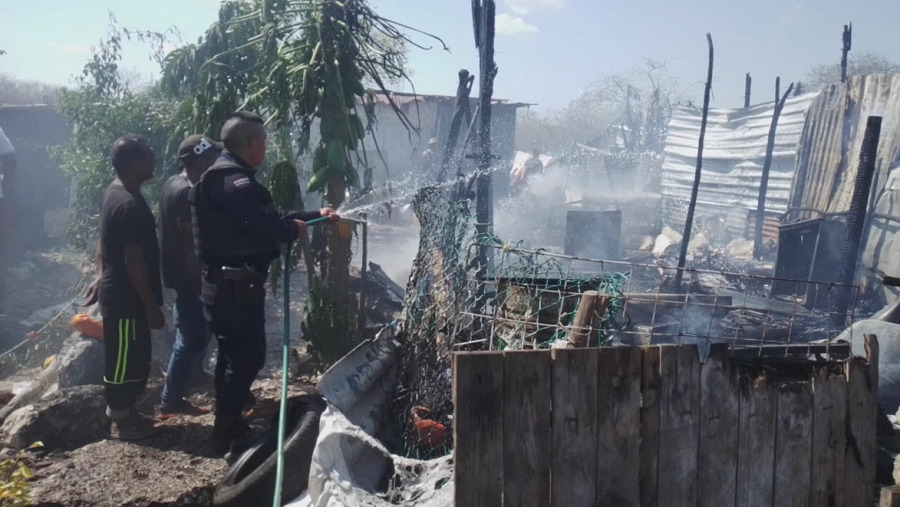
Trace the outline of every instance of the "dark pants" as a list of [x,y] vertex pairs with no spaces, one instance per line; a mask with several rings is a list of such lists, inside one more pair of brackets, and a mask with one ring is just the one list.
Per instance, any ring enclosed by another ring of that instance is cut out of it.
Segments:
[[173,310],[173,318],[176,330],[175,340],[166,375],[166,380],[161,399],[161,410],[175,409],[177,404],[183,399],[185,385],[192,374],[202,372],[202,362],[209,340],[209,328],[205,318],[199,294],[195,291],[178,291]]
[[104,385],[107,404],[111,410],[117,411],[130,409],[135,403],[139,395],[144,391],[150,369],[151,349],[150,328],[145,318],[121,318],[105,316],[103,320],[103,333],[105,352]]
[[264,364],[266,351],[264,319],[264,308],[265,292],[264,277],[256,277],[252,280],[223,280],[220,275],[204,279],[201,299],[204,305],[204,312],[212,334],[218,340],[218,354],[215,374],[216,392],[216,418],[225,421],[238,419],[249,394],[251,385]]

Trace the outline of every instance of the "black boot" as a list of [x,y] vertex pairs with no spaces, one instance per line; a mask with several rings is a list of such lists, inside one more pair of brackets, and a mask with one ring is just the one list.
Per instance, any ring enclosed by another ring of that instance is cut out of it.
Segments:
[[224,454],[229,451],[232,443],[241,432],[241,423],[246,424],[239,415],[226,415],[217,413],[215,419],[212,437],[213,444],[217,453]]
[[222,453],[229,465],[248,449],[257,443],[266,433],[264,427],[250,424],[242,418],[221,419],[217,416],[213,434],[213,442],[217,453]]

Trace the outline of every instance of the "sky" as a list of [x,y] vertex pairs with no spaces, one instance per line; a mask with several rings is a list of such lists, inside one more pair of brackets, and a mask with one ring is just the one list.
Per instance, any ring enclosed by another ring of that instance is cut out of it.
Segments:
[[[751,72],[754,84],[753,103],[773,100],[775,76],[782,76],[782,90],[791,82],[802,78],[813,65],[839,63],[842,25],[853,22],[853,53],[874,52],[900,63],[900,35],[895,26],[900,16],[900,1],[888,0],[497,0],[496,60],[499,70],[495,83],[494,97],[535,104],[539,110],[562,107],[598,78],[634,69],[647,59],[664,61],[691,98],[701,99],[709,61],[705,33],[711,32],[715,46],[713,107],[740,107],[743,102],[745,72]],[[18,78],[66,85],[79,73],[91,50],[106,34],[111,14],[125,27],[163,31],[176,26],[182,37],[171,45],[195,41],[216,18],[219,0],[46,0],[36,4],[23,0],[0,0],[0,48],[8,53],[0,57],[0,72]],[[458,69],[478,70],[478,56],[474,41],[469,0],[369,0],[382,16],[439,36],[450,49],[425,36],[412,36],[431,50],[411,49],[408,57],[417,93],[454,95]],[[148,80],[159,72],[146,47],[135,44],[126,47],[123,66]]]

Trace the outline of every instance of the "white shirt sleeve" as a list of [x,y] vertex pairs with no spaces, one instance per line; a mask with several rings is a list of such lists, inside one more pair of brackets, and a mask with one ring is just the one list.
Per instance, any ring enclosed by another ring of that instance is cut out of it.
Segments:
[[5,155],[14,154],[15,150],[12,144],[3,131],[0,127],[0,156]]

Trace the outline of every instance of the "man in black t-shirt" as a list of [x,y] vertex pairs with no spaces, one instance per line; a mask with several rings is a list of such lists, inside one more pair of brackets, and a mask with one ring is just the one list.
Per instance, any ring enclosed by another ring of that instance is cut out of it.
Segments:
[[113,435],[123,440],[139,440],[154,433],[153,422],[138,412],[134,404],[145,387],[150,368],[151,352],[151,329],[161,329],[165,323],[160,307],[162,303],[162,291],[159,272],[159,254],[153,213],[140,192],[141,185],[154,176],[155,156],[146,140],[135,135],[126,135],[114,141],[110,156],[117,178],[106,188],[101,205],[100,244],[102,267],[98,289],[99,302],[103,319],[105,355],[104,381],[108,415],[113,421]]
[[201,361],[210,336],[200,300],[200,266],[195,251],[192,228],[191,208],[188,197],[190,190],[221,153],[223,146],[199,135],[190,135],[179,146],[178,156],[183,166],[182,172],[168,179],[163,186],[160,203],[159,238],[162,261],[161,267],[163,286],[176,290],[176,297],[173,313],[176,331],[175,341],[168,367],[159,412],[161,419],[180,413],[198,414],[204,412],[183,399],[185,384],[193,371],[202,371]]

